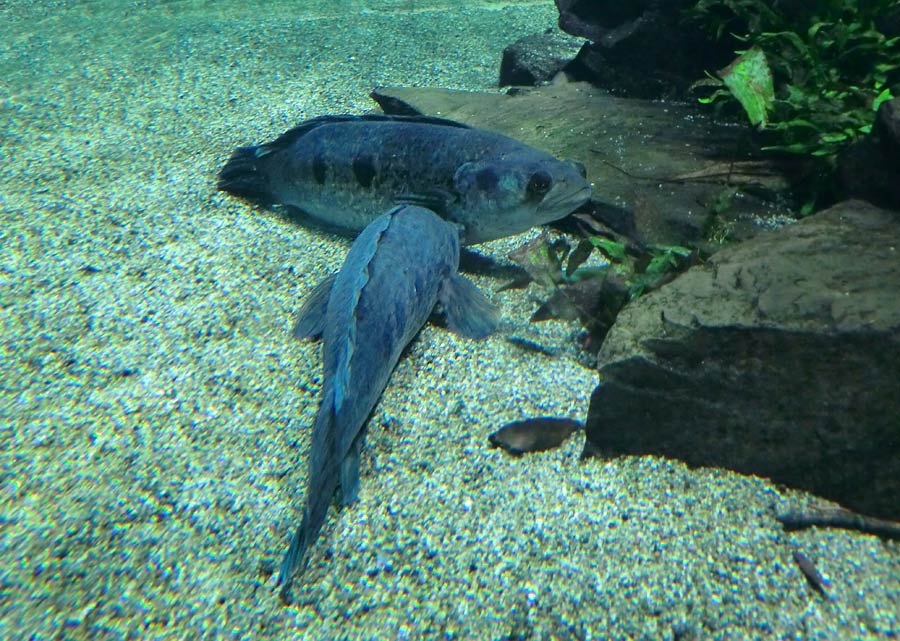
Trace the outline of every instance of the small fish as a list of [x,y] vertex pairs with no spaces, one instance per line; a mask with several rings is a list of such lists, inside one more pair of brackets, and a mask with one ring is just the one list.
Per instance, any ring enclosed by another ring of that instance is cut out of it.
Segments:
[[549,417],[542,417],[508,423],[488,437],[492,445],[502,448],[515,455],[552,449],[558,447],[575,431],[582,428],[581,423],[575,420]]
[[805,577],[810,586],[821,595],[827,597],[825,587],[829,584],[819,572],[812,561],[800,551],[794,550],[792,554],[794,560]]
[[421,329],[438,302],[451,330],[461,335],[482,340],[498,326],[498,311],[471,282],[458,274],[459,249],[458,230],[427,209],[403,205],[375,219],[353,243],[339,272],[316,287],[301,309],[293,335],[303,339],[323,339],[324,379],[321,402],[313,430],[308,465],[308,484],[304,514],[280,568],[279,583],[284,585],[281,597],[288,602],[291,579],[320,530],[335,492],[340,488],[342,505],[356,501],[359,484],[359,459],[365,423],[383,391],[404,348]]
[[355,235],[380,214],[399,203],[426,206],[446,220],[463,226],[462,243],[475,244],[525,231],[568,215],[589,199],[592,192],[581,165],[556,159],[551,155],[504,136],[445,119],[424,116],[332,115],[307,120],[267,144],[237,148],[219,173],[217,189],[252,200],[293,206],[321,223]]

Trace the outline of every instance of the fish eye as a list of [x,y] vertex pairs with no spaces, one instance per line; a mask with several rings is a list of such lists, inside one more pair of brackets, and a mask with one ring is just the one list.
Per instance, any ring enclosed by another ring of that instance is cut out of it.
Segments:
[[527,187],[528,194],[532,196],[542,197],[549,191],[552,185],[552,178],[547,172],[539,171],[531,175]]

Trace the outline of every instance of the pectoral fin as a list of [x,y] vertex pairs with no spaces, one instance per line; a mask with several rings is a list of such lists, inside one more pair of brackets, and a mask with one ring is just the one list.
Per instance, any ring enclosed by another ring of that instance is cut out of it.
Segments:
[[477,288],[472,282],[458,274],[452,274],[442,285],[439,298],[449,329],[455,333],[469,338],[478,339],[486,338],[496,329],[499,322],[499,311]]
[[440,215],[444,214],[448,209],[450,204],[456,200],[457,196],[450,191],[438,188],[424,191],[417,193],[406,193],[398,195],[395,200],[397,205],[412,205],[426,208]]
[[295,338],[302,340],[318,340],[323,332],[328,302],[332,287],[337,274],[332,274],[320,282],[305,298],[302,305],[295,318],[292,334]]

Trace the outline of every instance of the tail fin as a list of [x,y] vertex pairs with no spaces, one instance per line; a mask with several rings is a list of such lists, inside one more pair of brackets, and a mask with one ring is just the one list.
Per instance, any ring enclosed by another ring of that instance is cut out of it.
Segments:
[[[336,488],[337,483],[335,479],[330,485],[331,490],[314,496],[309,496],[301,525],[295,531],[288,549],[281,563],[277,584],[281,586],[280,597],[283,603],[290,604],[292,600],[291,590],[294,576],[306,560],[306,552],[315,541],[324,523],[328,508]],[[336,480],[337,475],[335,470],[333,475]]]
[[292,603],[291,589],[294,575],[304,558],[309,545],[308,535],[308,518],[304,515],[303,521],[294,534],[288,549],[281,564],[277,584],[282,586],[280,593],[280,598],[286,605]]
[[237,148],[220,171],[218,176],[217,189],[238,196],[261,202],[269,202],[272,198],[268,178],[260,165],[261,155],[257,152],[261,147],[251,146]]
[[335,454],[335,425],[332,387],[326,384],[313,432],[309,456],[309,466],[306,503],[302,522],[294,534],[279,571],[278,584],[282,585],[281,598],[285,604],[292,601],[290,592],[293,576],[300,567],[308,549],[315,541],[325,521],[329,507],[339,483],[339,466]]

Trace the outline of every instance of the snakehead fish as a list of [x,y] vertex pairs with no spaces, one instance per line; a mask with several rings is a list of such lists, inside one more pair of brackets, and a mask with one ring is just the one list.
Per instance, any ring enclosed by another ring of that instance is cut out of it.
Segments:
[[308,465],[306,502],[301,525],[297,528],[280,570],[279,581],[283,586],[282,599],[289,600],[291,579],[320,530],[335,492],[339,489],[344,505],[355,501],[359,484],[359,457],[366,421],[388,382],[404,348],[420,330],[438,303],[451,331],[476,339],[485,338],[497,327],[497,310],[471,282],[457,273],[459,257],[459,227],[447,223],[430,210],[414,206],[400,206],[372,221],[353,243],[340,270],[315,287],[300,309],[294,335],[306,339],[323,338],[324,373],[321,401],[313,429]]
[[218,189],[259,202],[291,206],[324,225],[355,235],[382,213],[401,203],[424,206],[463,228],[462,243],[475,244],[523,232],[535,226],[563,218],[589,199],[592,190],[585,178],[583,166],[553,156],[508,137],[445,119],[424,116],[334,115],[308,119],[267,144],[237,148],[219,173]]

